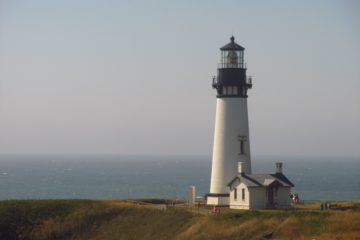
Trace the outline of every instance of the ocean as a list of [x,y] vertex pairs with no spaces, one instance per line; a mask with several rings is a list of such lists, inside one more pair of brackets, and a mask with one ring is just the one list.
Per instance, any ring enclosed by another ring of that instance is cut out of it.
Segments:
[[[196,185],[197,196],[203,196],[209,191],[211,164],[211,158],[207,156],[172,156],[166,157],[120,156],[0,156],[0,200],[13,199],[117,199],[140,198],[186,198],[189,185]],[[281,157],[252,157],[252,167],[254,173],[274,173],[276,161],[283,161],[283,172],[295,185],[292,192],[299,193],[300,199],[309,201],[316,200],[360,200],[360,158],[345,158],[293,157],[289,158]]]

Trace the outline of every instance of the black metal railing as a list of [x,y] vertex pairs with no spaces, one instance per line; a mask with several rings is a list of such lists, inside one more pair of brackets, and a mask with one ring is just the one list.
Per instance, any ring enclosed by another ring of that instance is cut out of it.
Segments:
[[218,83],[217,77],[215,76],[213,76],[212,79],[212,87],[215,88],[216,88],[216,87]]
[[246,78],[246,84],[248,85],[252,85],[252,77],[250,76]]
[[246,63],[219,63],[218,66],[219,69],[228,68],[235,68],[246,69]]
[[[248,76],[245,80],[245,84],[251,88],[252,86],[252,76]],[[215,88],[217,87],[215,86],[217,86],[219,82],[217,77],[215,76],[213,76],[212,79],[212,87]]]

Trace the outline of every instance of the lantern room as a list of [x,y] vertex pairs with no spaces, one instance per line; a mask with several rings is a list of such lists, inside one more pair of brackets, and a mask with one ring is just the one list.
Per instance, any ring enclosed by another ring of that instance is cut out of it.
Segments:
[[221,52],[221,59],[220,63],[218,67],[218,72],[217,76],[213,78],[213,82],[212,86],[217,90],[217,97],[220,98],[230,97],[233,98],[246,98],[248,89],[252,88],[252,82],[251,77],[246,77],[246,65],[244,62],[244,50],[246,49],[239,45],[235,42],[235,38],[233,36],[230,38],[231,42],[220,48]]
[[221,59],[219,68],[246,68],[244,61],[244,48],[236,43],[235,44],[235,39],[233,36],[230,38],[231,42],[221,48],[220,47],[221,53]]

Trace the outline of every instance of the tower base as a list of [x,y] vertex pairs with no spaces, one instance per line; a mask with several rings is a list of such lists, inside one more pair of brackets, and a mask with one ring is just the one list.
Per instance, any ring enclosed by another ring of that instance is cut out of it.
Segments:
[[207,203],[207,205],[215,206],[219,206],[228,207],[230,203],[230,194],[227,193],[223,194],[218,194],[210,193],[206,195]]

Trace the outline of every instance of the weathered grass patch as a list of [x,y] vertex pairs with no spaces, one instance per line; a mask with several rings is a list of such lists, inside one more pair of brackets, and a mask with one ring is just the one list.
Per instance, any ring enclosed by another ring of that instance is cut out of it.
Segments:
[[110,208],[106,209],[106,204],[100,201],[84,200],[13,200],[9,201],[0,201],[0,239],[57,239],[62,237],[60,236],[70,236],[74,232],[79,232],[84,230],[83,226],[93,223],[96,218],[100,219],[109,215],[110,211]]
[[[280,210],[265,210],[247,211],[223,209],[220,214],[206,214],[194,213],[186,208],[175,208],[171,207],[166,210],[157,207],[151,204],[140,205],[136,202],[118,201],[66,200],[15,200],[11,201],[0,201],[0,238],[9,240],[16,239],[34,239],[38,240],[47,239],[84,239],[88,240],[113,239],[183,239],[187,240],[194,239],[244,239],[248,240],[255,239],[262,239],[266,236],[270,236],[274,239],[360,239],[360,220],[359,203],[337,203],[340,210],[321,211],[305,206],[301,209],[284,211]],[[159,201],[162,205],[165,201]]]

